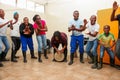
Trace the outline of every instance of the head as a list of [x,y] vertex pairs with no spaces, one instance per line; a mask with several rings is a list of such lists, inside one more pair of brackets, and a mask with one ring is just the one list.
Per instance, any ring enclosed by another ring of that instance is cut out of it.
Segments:
[[24,24],[27,25],[28,25],[29,21],[28,17],[24,17],[23,20]]
[[33,18],[33,21],[36,22],[40,22],[41,19],[39,15],[36,14]]
[[19,16],[18,12],[14,12],[13,16],[15,20],[18,20]]
[[4,19],[5,14],[3,9],[0,9],[0,18]]
[[105,34],[109,34],[110,28],[110,26],[109,25],[105,25],[104,28],[104,32]]
[[90,18],[91,25],[94,25],[96,22],[96,16],[94,15],[93,14]]
[[75,10],[73,13],[74,20],[78,20],[79,16],[79,11]]
[[55,31],[53,35],[53,36],[55,39],[55,40],[59,41],[61,37],[61,33],[59,31]]

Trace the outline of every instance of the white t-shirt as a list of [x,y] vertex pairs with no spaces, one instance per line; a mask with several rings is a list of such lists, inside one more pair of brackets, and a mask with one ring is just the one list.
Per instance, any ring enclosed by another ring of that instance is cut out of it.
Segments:
[[[1,28],[0,29],[0,36],[6,36],[7,29],[8,25],[6,25]],[[5,23],[9,21],[8,20],[0,18],[0,25]]]
[[[20,23],[19,21],[14,24],[13,25],[13,30],[11,30],[10,35],[10,36],[19,37],[20,37],[19,29]],[[15,20],[12,21],[15,22]]]
[[[89,24],[88,22],[86,26],[88,30],[88,33],[89,31],[92,35],[94,32],[99,32],[99,28],[100,28],[99,24],[95,23],[97,24],[91,25],[90,21]],[[95,40],[98,36],[98,33],[96,37],[94,37],[89,35],[89,41],[91,41]]]
[[[73,24],[76,28],[80,28],[81,25],[83,25],[83,21],[80,19],[76,20],[72,19],[69,23],[69,27],[71,27]],[[77,36],[82,35],[82,32],[74,31],[72,31],[72,35]]]

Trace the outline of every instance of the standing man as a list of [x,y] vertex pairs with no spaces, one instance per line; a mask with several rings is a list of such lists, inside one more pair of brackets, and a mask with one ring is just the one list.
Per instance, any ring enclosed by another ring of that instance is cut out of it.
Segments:
[[48,59],[47,52],[47,45],[46,32],[48,31],[47,26],[45,21],[41,19],[39,15],[35,15],[33,18],[34,24],[33,26],[35,30],[36,34],[36,36],[38,44],[38,58],[39,56],[38,61],[41,62],[42,62],[41,56],[42,50],[43,48],[44,50],[44,55],[45,59]]
[[28,17],[24,17],[23,22],[20,26],[19,28],[21,41],[22,45],[22,51],[24,60],[23,61],[25,64],[27,61],[26,56],[27,46],[27,44],[30,50],[31,57],[32,59],[36,59],[38,58],[34,56],[34,50],[33,43],[32,36],[34,32],[33,25],[29,23],[29,21]]
[[90,17],[90,21],[86,26],[86,27],[88,30],[87,36],[88,35],[89,35],[89,39],[86,46],[86,51],[87,55],[91,58],[91,61],[87,63],[91,63],[89,64],[94,63],[94,65],[90,68],[94,69],[97,68],[98,64],[97,66],[98,61],[98,57],[97,50],[98,42],[97,37],[99,30],[99,26],[96,22],[96,17],[97,16],[93,15]]
[[[98,69],[101,69],[103,66],[103,59],[105,50],[106,50],[110,57],[110,65],[113,66],[114,66],[114,54],[112,48],[114,47],[115,43],[115,39],[113,34],[109,32],[110,30],[110,26],[109,25],[105,25],[104,28],[104,33],[100,34],[98,38],[100,46],[100,61],[99,59],[100,63],[98,67]],[[112,42],[112,45],[109,44]]]
[[72,31],[71,40],[70,44],[71,48],[70,53],[71,51],[70,58],[70,63],[69,61],[68,65],[72,65],[73,63],[74,54],[76,50],[76,45],[78,44],[76,44],[78,41],[80,56],[80,62],[83,63],[84,63],[83,59],[84,47],[84,37],[82,33],[83,30],[85,30],[85,27],[87,23],[86,20],[83,25],[83,21],[80,19],[79,18],[79,11],[75,10],[73,13],[73,17],[75,17],[70,21],[68,30],[69,32]]
[[[120,61],[120,14],[119,14],[115,16],[115,13],[118,8],[118,5],[116,1],[113,3],[113,10],[111,16],[111,21],[118,21],[119,24],[118,29],[118,38],[116,44],[116,50],[115,51],[118,58]],[[120,68],[120,67],[118,68],[119,70]]]
[[[8,51],[10,48],[10,46],[6,35],[8,24],[12,24],[12,20],[9,20],[9,21],[5,19],[4,15],[5,16],[4,10],[2,9],[0,9],[0,61],[9,61],[6,59],[6,54],[7,56]],[[3,45],[2,44],[6,45],[5,46],[4,52],[3,50],[2,52]],[[3,66],[1,62],[0,62],[0,66]]]
[[[67,41],[68,41],[67,36],[64,32],[55,31],[51,39],[51,43],[53,48],[54,48],[54,55],[55,55],[55,52],[56,54],[61,54],[61,53],[64,53],[64,58],[62,62],[67,62]],[[61,50],[58,50],[59,45],[62,44],[62,49]],[[53,58],[53,61],[57,61]],[[57,52],[57,53],[56,52]]]
[[12,46],[11,59],[12,62],[17,62],[16,58],[20,58],[17,56],[15,56],[20,47],[20,43],[21,43],[20,39],[20,35],[19,30],[20,22],[18,21],[19,17],[19,16],[18,12],[15,12],[13,16],[14,19],[12,24],[13,26],[13,28],[11,30],[11,34],[10,34],[12,42]]

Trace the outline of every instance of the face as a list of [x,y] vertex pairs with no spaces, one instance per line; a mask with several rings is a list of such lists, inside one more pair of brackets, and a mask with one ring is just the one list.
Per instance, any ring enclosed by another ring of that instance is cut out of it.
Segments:
[[4,10],[0,9],[0,17],[3,18],[4,18],[5,15]]
[[92,15],[90,19],[91,25],[94,25],[96,22],[96,16],[94,14],[93,17]]
[[18,20],[19,16],[19,14],[16,14],[14,17],[14,19]]
[[37,16],[36,18],[36,22],[40,22],[41,19],[40,16]]
[[74,20],[78,20],[79,16],[79,12],[77,11],[76,10],[73,14]]
[[26,16],[23,20],[26,26],[27,24],[28,26],[29,20]]
[[59,41],[59,38],[56,36],[55,35],[55,40]]
[[107,34],[108,34],[110,30],[110,26],[106,25],[105,27],[104,25],[104,33]]

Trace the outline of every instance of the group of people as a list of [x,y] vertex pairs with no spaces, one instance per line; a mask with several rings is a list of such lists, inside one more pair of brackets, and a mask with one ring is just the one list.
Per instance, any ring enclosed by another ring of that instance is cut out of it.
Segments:
[[[48,59],[47,52],[47,41],[46,36],[47,26],[45,21],[41,19],[39,15],[35,15],[33,18],[34,24],[29,23],[29,19],[28,17],[24,17],[23,19],[23,23],[20,23],[19,20],[19,16],[18,12],[15,12],[13,16],[14,19],[13,20],[9,20],[9,21],[4,18],[5,14],[3,9],[0,9],[0,66],[1,68],[3,65],[1,62],[2,61],[8,61],[10,60],[6,59],[6,56],[10,48],[10,46],[9,42],[7,38],[6,31],[7,33],[7,28],[10,28],[11,29],[10,34],[12,42],[11,57],[11,61],[13,62],[17,62],[17,58],[19,58],[19,56],[16,56],[16,54],[22,44],[23,61],[25,64],[27,61],[26,56],[27,46],[29,47],[32,60],[33,59],[37,59],[37,58],[34,54],[34,47],[32,36],[34,34],[34,30],[36,34],[36,38],[38,43],[38,61],[41,62],[42,62],[41,55],[43,48],[44,50],[44,55],[45,59]],[[5,45],[5,49],[3,50],[2,51],[3,47],[3,43]]]
[[[84,53],[86,50],[87,55],[89,56],[91,60],[87,63],[94,64],[90,67],[93,69],[101,69],[103,66],[103,61],[104,51],[106,50],[110,57],[110,65],[113,66],[115,65],[115,58],[114,60],[115,55],[113,52],[113,48],[117,43],[116,48],[116,52],[119,56],[120,48],[120,15],[119,13],[116,17],[115,14],[116,10],[118,9],[118,5],[117,2],[114,2],[113,5],[113,11],[111,15],[111,21],[113,21],[118,20],[119,24],[119,32],[117,42],[115,39],[113,34],[111,33],[110,32],[110,27],[112,26],[106,25],[103,28],[103,33],[99,35],[99,31],[100,27],[98,23],[96,23],[97,17],[96,15],[92,15],[90,18],[90,22],[85,19],[82,21],[79,17],[79,11],[75,10],[73,13],[73,18],[69,23],[68,32],[72,32],[71,36],[70,47],[70,61],[68,64],[68,65],[72,65],[74,60],[74,53],[76,52],[77,44],[78,44],[80,56],[80,59],[79,59],[81,63],[84,63]],[[28,17],[24,17],[23,22],[24,23],[20,23],[19,20],[19,15],[16,11],[13,16],[14,20],[9,20],[9,21],[4,18],[5,14],[3,9],[0,9],[0,65],[2,68],[3,64],[2,65],[1,61],[8,61],[6,58],[7,53],[10,48],[8,40],[6,34],[7,27],[9,27],[11,30],[12,49],[11,56],[11,61],[13,62],[17,62],[18,55],[17,57],[16,54],[20,47],[20,44],[22,44],[23,62],[27,62],[26,56],[27,46],[29,47],[32,60],[33,59],[37,59],[37,58],[34,54],[34,50],[32,36],[34,34],[34,30],[35,31],[38,44],[38,62],[42,62],[41,55],[43,49],[44,51],[44,55],[45,59],[48,59],[47,53],[46,32],[48,29],[45,21],[41,19],[39,15],[35,15],[33,18],[34,24],[29,23],[29,21]],[[55,31],[51,39],[51,44],[54,49],[54,54],[59,54],[63,53],[64,55],[64,60],[63,58],[62,62],[67,62],[67,57],[68,47],[67,49],[68,42],[68,38],[65,32]],[[88,41],[84,52],[84,36],[82,32],[87,29],[88,29],[88,32],[85,34],[90,36]],[[100,45],[100,49],[99,64],[98,61],[98,55],[97,50],[99,44]],[[2,44],[6,45],[5,46],[5,50],[3,52],[2,49]],[[59,50],[58,48],[60,44],[62,44],[62,48]],[[52,61],[56,61],[54,57]],[[112,40],[112,45],[110,44],[111,42]]]

